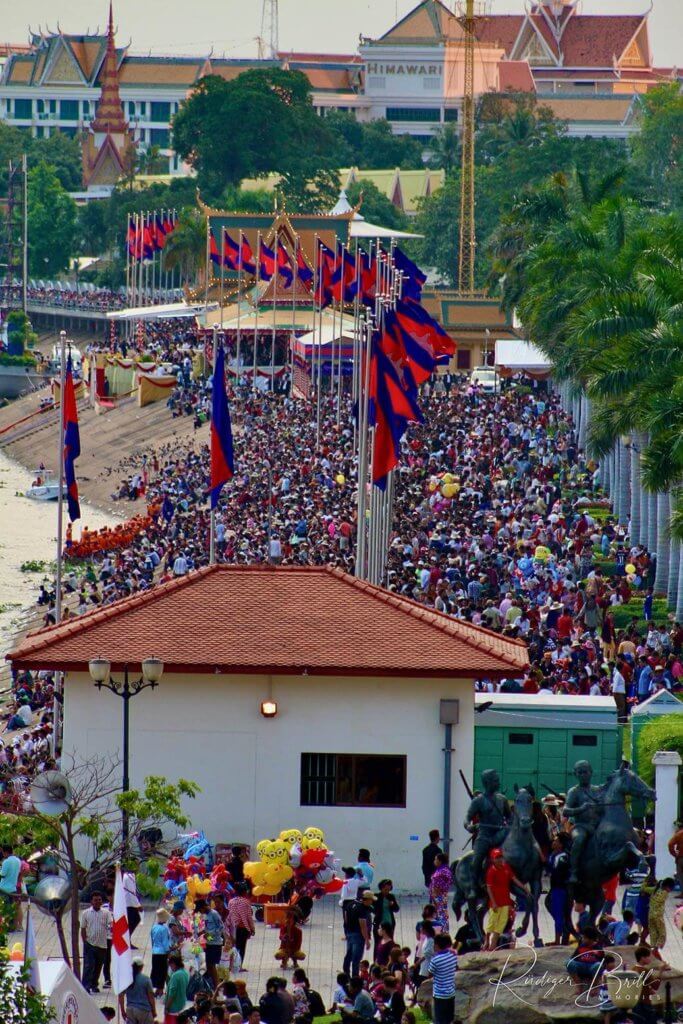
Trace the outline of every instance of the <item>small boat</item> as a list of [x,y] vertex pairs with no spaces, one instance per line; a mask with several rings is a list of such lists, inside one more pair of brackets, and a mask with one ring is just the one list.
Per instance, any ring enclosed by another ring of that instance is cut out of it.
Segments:
[[34,471],[34,483],[26,490],[26,497],[39,501],[54,501],[58,500],[59,494],[59,482],[53,472],[49,470],[41,468]]

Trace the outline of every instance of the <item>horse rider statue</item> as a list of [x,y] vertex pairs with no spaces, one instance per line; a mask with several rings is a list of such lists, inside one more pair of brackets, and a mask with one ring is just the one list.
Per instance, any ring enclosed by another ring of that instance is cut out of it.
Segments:
[[474,840],[471,881],[471,889],[467,899],[477,899],[483,884],[484,866],[490,850],[502,845],[508,833],[511,817],[511,810],[507,798],[499,792],[500,782],[499,775],[495,769],[487,769],[482,772],[481,780],[483,787],[483,793],[474,796],[467,811],[465,827],[469,832],[477,832]]
[[578,760],[574,767],[574,774],[578,783],[569,789],[563,813],[573,825],[570,855],[570,871],[569,882],[576,884],[579,880],[579,870],[582,854],[590,837],[595,831],[603,811],[601,788],[591,784],[592,767],[587,760]]

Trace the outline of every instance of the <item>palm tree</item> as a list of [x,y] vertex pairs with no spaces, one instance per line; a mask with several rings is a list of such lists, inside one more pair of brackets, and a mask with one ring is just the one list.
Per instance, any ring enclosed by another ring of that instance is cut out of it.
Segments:
[[189,208],[181,211],[176,225],[172,233],[168,236],[163,252],[164,270],[180,269],[181,277],[185,284],[195,284],[203,280],[206,266],[207,233],[206,220],[199,211]]
[[446,122],[432,136],[429,143],[429,166],[434,169],[443,169],[448,178],[460,164],[460,146],[458,130],[456,124],[452,122]]

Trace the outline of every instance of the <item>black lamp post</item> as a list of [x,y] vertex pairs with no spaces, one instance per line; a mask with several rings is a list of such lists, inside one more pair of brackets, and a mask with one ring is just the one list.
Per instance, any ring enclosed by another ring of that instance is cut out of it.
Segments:
[[[129,738],[130,718],[129,705],[132,698],[147,688],[155,688],[164,670],[163,661],[153,657],[145,659],[142,663],[142,677],[132,682],[129,681],[129,667],[127,663],[124,668],[124,678],[122,683],[111,678],[110,673],[111,666],[109,660],[102,658],[91,659],[89,663],[89,671],[95,686],[100,690],[106,688],[123,700],[123,771],[122,790],[124,794],[129,791]],[[125,851],[128,845],[129,831],[128,813],[124,810],[122,814],[122,845]]]

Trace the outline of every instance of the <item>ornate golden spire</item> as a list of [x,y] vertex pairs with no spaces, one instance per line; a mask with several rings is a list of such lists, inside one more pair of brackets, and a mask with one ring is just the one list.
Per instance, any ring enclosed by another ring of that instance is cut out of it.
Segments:
[[125,133],[128,127],[122,108],[119,90],[119,81],[116,50],[115,43],[112,0],[110,0],[106,53],[100,74],[101,92],[92,126],[93,131],[97,132],[118,133]]

